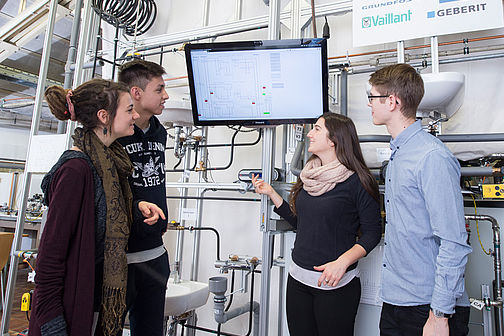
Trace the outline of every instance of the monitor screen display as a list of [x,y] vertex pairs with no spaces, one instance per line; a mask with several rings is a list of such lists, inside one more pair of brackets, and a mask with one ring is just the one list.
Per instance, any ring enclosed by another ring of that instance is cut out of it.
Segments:
[[325,39],[297,39],[293,40],[270,40],[212,43],[186,44],[185,49],[194,124],[199,126],[218,125],[272,125],[292,123],[312,123],[324,112],[328,111],[328,86],[327,47]]

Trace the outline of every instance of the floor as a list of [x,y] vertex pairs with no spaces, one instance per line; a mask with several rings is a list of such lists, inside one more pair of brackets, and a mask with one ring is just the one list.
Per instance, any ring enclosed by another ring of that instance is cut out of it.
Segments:
[[[28,323],[27,316],[26,312],[22,312],[20,309],[21,301],[22,294],[29,291],[34,288],[34,283],[27,283],[27,278],[29,270],[28,268],[20,268],[18,271],[16,284],[13,301],[13,307],[11,313],[11,317],[9,327],[9,335],[22,335],[25,333],[19,334],[23,331],[28,328]],[[0,311],[0,318],[3,319],[3,311]]]
[[[20,311],[21,300],[22,294],[28,292],[34,288],[34,283],[27,283],[27,277],[30,270],[23,265],[21,267],[18,271],[16,285],[13,302],[13,307],[11,313],[11,317],[9,327],[9,335],[25,335],[28,333],[23,333],[23,331],[27,330],[29,322],[28,321],[26,312]],[[127,318],[125,322],[125,327],[123,335],[129,335],[129,322]],[[3,318],[3,312],[0,308],[0,322]]]

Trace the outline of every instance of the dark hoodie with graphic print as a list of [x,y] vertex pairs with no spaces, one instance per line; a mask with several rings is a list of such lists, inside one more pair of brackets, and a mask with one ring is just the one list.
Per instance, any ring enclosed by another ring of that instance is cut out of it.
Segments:
[[134,171],[130,177],[130,183],[134,199],[133,214],[133,222],[128,247],[128,253],[137,252],[152,249],[163,245],[162,236],[166,230],[167,220],[159,219],[155,225],[149,225],[143,222],[145,218],[138,209],[138,202],[143,201],[147,201],[155,204],[161,208],[168,219],[166,196],[165,179],[165,148],[167,137],[167,132],[156,117],[154,116],[149,119],[149,128],[146,133],[135,125],[134,135],[118,139],[128,154],[134,167]]

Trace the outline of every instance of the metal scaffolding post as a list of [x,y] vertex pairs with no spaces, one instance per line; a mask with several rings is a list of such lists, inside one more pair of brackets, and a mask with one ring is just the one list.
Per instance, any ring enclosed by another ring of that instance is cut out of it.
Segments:
[[[44,91],[47,83],[47,78],[53,33],[57,15],[58,4],[58,0],[51,0],[43,49],[37,87],[36,95],[26,158],[27,165],[25,167],[25,171],[23,180],[20,210],[17,217],[14,240],[12,249],[5,301],[5,309],[3,313],[0,329],[0,336],[9,336],[8,332],[13,302],[13,299],[17,274],[17,266],[23,253],[20,251],[24,225],[24,221],[26,214],[26,206],[33,172],[29,171],[28,166],[29,159],[32,154],[30,150],[32,142],[39,132],[40,119],[42,112],[42,103]],[[74,88],[83,82],[82,73],[82,61],[87,49],[88,41],[83,42],[82,35],[78,42],[77,63],[74,72]],[[85,13],[83,21],[85,29],[87,30],[91,21],[92,16],[90,0],[78,0],[74,14],[74,21],[81,21],[80,9],[84,1],[84,11]],[[75,126],[75,122],[69,122],[66,135],[67,141],[66,149],[71,146],[70,136]],[[72,30],[71,40],[75,41],[76,37],[79,33],[79,22],[74,22]],[[67,60],[67,67],[74,56],[73,51],[68,51],[72,53]],[[70,74],[65,74],[65,86],[69,85],[66,77],[70,78]]]
[[[269,327],[269,310],[270,302],[271,274],[274,234],[270,228],[270,203],[266,195],[261,195],[261,222],[260,227],[263,232],[262,249],[261,289],[260,301],[259,332],[259,336],[267,336]],[[264,130],[262,160],[262,176],[265,182],[271,183],[272,170],[274,163],[275,128],[267,128]],[[269,29],[268,37],[272,40],[279,39],[280,35],[280,0],[270,0]]]
[[[18,214],[16,223],[15,234],[11,252],[10,265],[6,290],[5,302],[0,331],[2,336],[8,336],[9,324],[11,316],[15,285],[20,257],[17,252],[21,249],[22,238],[24,229],[24,223],[26,212],[26,206],[32,177],[32,173],[27,170],[27,165],[25,165],[25,172],[23,178],[21,201],[21,208]],[[30,155],[30,147],[33,137],[38,134],[41,114],[42,110],[42,103],[48,70],[52,39],[58,4],[58,0],[52,0],[50,4],[49,15],[45,34],[44,47],[42,53],[36,95],[29,139],[28,143],[27,160]]]

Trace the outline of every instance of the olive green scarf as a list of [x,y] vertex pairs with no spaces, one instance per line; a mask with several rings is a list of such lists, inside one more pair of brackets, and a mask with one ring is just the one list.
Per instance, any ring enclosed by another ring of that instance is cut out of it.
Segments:
[[88,155],[101,179],[106,199],[106,229],[104,243],[104,258],[102,296],[100,318],[105,336],[115,336],[121,328],[122,317],[126,309],[127,265],[126,252],[132,218],[132,195],[128,180],[133,168],[130,159],[121,145],[116,141],[108,147],[104,145],[92,130],[85,131],[81,128],[77,128],[73,137],[74,145]]

